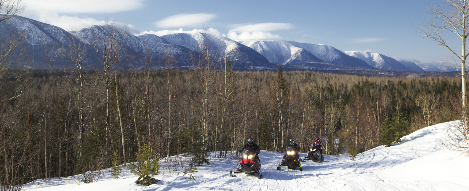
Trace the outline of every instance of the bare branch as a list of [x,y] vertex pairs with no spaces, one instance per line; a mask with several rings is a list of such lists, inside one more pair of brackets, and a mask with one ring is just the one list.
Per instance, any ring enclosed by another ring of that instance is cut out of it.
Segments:
[[24,7],[23,0],[0,0],[0,14],[2,14],[2,16],[0,18],[0,22],[7,20],[22,12],[24,9]]
[[9,33],[9,35],[2,37],[0,37],[0,73],[2,73],[11,68],[15,67],[19,67],[20,62],[21,63],[26,64],[28,56],[27,57],[26,51],[26,47],[21,45],[23,45],[25,41],[25,37],[23,32],[18,32],[20,33]]

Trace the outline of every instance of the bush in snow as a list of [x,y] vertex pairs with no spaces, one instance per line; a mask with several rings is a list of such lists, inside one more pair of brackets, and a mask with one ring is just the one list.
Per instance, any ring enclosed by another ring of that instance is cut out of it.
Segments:
[[158,174],[160,165],[159,164],[160,157],[155,155],[155,154],[152,150],[151,152],[150,146],[145,143],[146,142],[142,140],[143,144],[139,145],[140,149],[140,152],[136,154],[137,158],[137,162],[133,163],[130,163],[129,168],[131,172],[139,177],[136,183],[139,184],[147,186],[151,184],[153,184],[160,181],[150,177],[153,175],[157,175]]
[[110,171],[108,172],[110,172],[112,177],[116,179],[118,179],[121,174],[121,169],[119,165],[120,161],[120,158],[116,151],[114,151],[112,158],[112,166]]
[[469,142],[469,137],[468,132],[469,128],[465,125],[464,120],[460,120],[449,125],[447,129],[445,129],[445,135],[446,135],[443,141],[443,143],[448,149],[455,150],[469,150],[469,145],[468,140]]

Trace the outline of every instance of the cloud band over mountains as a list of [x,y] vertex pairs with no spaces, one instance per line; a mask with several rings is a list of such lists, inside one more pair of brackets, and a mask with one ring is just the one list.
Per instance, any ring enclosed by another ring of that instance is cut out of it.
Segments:
[[[108,13],[114,13],[135,10],[143,7],[146,0],[82,0],[78,1],[74,0],[24,0],[27,5],[22,15],[38,18],[38,20],[47,23],[60,27],[68,31],[75,31],[95,25],[104,25],[106,21],[87,16],[75,16],[79,14]],[[167,17],[153,23],[159,30],[155,31],[147,31],[140,33],[165,34],[175,33],[183,31],[201,30],[193,28],[202,28],[218,16],[214,14],[208,13],[182,13]],[[293,25],[289,23],[279,23],[270,22],[263,23],[240,25],[232,25],[226,34],[223,35],[234,40],[240,41],[247,40],[276,40],[283,39],[280,35],[272,33],[276,31],[293,29]],[[219,31],[215,29],[210,29],[209,31],[218,35],[222,35]],[[130,30],[134,30],[132,25],[126,25]],[[122,22],[117,24],[124,25]]]
[[227,37],[234,40],[238,41],[251,40],[277,40],[282,38],[281,36],[270,33],[272,32],[270,31],[288,30],[293,28],[293,25],[289,23],[257,23],[259,24],[239,25],[234,27],[234,28],[229,31]]
[[88,17],[84,17],[70,16],[66,14],[100,13],[113,13],[134,10],[142,7],[145,0],[79,0],[81,1],[73,0],[24,0],[26,5],[23,15],[32,16],[37,17],[41,21],[57,26],[69,31],[74,30],[79,30],[94,25],[103,25],[106,21]]
[[171,16],[163,19],[157,22],[155,22],[155,26],[159,28],[169,28],[188,27],[199,27],[205,23],[209,22],[211,20],[217,16],[213,14],[201,13],[197,13],[199,14],[180,14]]

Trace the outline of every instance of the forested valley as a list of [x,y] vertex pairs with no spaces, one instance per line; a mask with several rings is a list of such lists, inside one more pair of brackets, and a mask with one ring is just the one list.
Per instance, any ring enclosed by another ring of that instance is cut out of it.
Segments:
[[121,164],[135,161],[141,144],[145,143],[160,157],[182,154],[203,158],[206,152],[217,152],[219,157],[224,157],[227,152],[236,152],[250,136],[259,144],[262,150],[282,151],[288,139],[294,138],[304,152],[317,136],[322,139],[325,155],[348,153],[353,156],[380,145],[390,145],[404,135],[433,124],[460,119],[461,107],[461,78],[404,78],[364,77],[316,72],[296,71],[285,72],[279,67],[279,72],[259,71],[231,71],[229,65],[226,70],[201,69],[197,70],[115,70],[106,74],[101,71],[89,70],[79,74],[71,70],[11,70],[3,74],[0,85],[0,131],[1,135],[0,178],[2,185],[22,184],[34,179],[67,176],[110,167],[115,159]]

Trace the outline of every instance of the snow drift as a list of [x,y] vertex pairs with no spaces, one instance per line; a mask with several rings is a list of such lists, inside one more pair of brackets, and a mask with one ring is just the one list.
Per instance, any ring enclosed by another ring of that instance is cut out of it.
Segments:
[[[315,163],[308,161],[302,163],[303,171],[293,171],[276,170],[277,164],[281,161],[283,153],[267,151],[261,151],[260,157],[262,164],[263,179],[247,176],[229,177],[229,171],[236,168],[237,156],[230,155],[226,158],[217,158],[213,152],[210,158],[210,164],[198,167],[197,172],[192,174],[194,180],[190,180],[187,175],[182,174],[182,169],[168,168],[168,166],[175,164],[161,161],[161,173],[154,177],[162,181],[150,186],[139,186],[133,182],[138,178],[125,169],[121,178],[116,180],[112,178],[105,168],[103,175],[99,181],[88,184],[80,183],[76,177],[53,178],[51,181],[39,180],[24,185],[24,190],[312,190],[447,190],[469,190],[469,158],[466,152],[449,150],[441,144],[445,139],[445,130],[457,122],[448,122],[424,128],[402,138],[402,142],[390,147],[381,146],[359,154],[353,161],[348,155],[326,155],[323,163]],[[178,160],[182,162],[190,160],[181,156],[173,156],[170,161]],[[307,153],[301,153],[301,157],[305,157]]]

